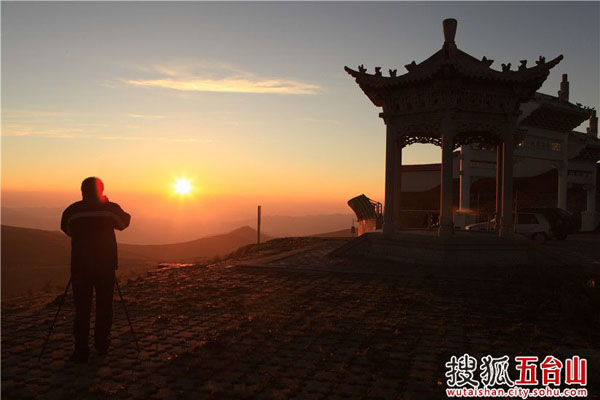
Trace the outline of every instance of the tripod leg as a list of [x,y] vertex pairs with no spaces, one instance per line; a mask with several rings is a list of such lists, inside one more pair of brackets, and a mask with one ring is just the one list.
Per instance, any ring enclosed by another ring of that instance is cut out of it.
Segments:
[[120,298],[124,311],[130,327],[131,332],[135,341],[138,353],[140,352],[140,349],[138,341],[136,336],[126,307],[125,304],[119,285],[118,281],[115,276],[115,281],[116,285]]
[[72,282],[72,278],[70,276],[70,278],[67,285],[63,295],[51,326],[43,346],[39,356],[37,360],[41,360],[41,358],[44,352],[52,332],[60,311],[62,307],[68,291],[70,286]]

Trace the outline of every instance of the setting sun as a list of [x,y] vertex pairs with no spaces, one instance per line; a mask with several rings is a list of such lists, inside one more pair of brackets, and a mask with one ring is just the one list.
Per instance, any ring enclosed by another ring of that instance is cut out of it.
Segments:
[[184,178],[180,178],[178,179],[177,179],[174,185],[175,193],[176,193],[180,195],[186,195],[190,193],[192,189],[192,187],[191,183],[188,179]]

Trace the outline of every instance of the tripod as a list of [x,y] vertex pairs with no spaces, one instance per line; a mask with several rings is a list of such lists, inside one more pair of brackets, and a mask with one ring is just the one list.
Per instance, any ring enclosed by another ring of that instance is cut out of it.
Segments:
[[[59,306],[55,315],[47,336],[39,356],[37,360],[40,360],[44,353],[53,329],[67,294],[72,282],[72,276],[69,280],[59,304]],[[115,276],[115,282],[120,299],[133,337],[135,342],[138,353],[140,352],[140,347],[131,322],[120,287],[118,281]]]
[[140,347],[131,322],[130,319],[129,314],[125,305],[125,303],[118,281],[115,276],[115,281],[116,285],[125,314],[129,324],[132,335],[136,344],[136,347],[139,354],[140,351]]
[[65,299],[70,286],[72,282],[72,278],[71,276],[66,287],[58,308],[51,326],[43,346],[40,354],[38,358],[38,362],[41,358],[45,350],[51,334]]

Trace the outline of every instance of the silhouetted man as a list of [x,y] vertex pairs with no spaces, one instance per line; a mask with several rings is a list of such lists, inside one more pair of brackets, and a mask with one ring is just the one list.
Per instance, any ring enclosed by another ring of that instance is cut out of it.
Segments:
[[118,263],[117,246],[114,229],[122,230],[128,227],[130,222],[130,215],[123,211],[119,205],[108,201],[107,197],[103,195],[104,185],[98,177],[88,177],[82,183],[81,188],[83,200],[72,204],[62,213],[61,230],[71,237],[71,272],[75,310],[74,330],[75,350],[70,360],[77,362],[87,362],[89,356],[88,341],[91,306],[94,288],[96,293],[95,347],[98,354],[106,354],[110,343],[109,335],[112,323],[112,307],[115,273]]

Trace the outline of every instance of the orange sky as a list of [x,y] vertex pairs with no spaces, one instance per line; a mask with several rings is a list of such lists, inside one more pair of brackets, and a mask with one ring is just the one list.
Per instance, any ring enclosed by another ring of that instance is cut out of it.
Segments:
[[[508,61],[517,66],[519,61],[565,54],[565,59],[552,73],[540,91],[555,95],[561,74],[569,73],[571,99],[588,106],[598,107],[598,3],[514,3],[323,2],[225,3],[211,2],[2,2],[2,204],[9,207],[41,206],[62,207],[80,198],[79,185],[85,177],[95,175],[104,180],[107,196],[138,216],[175,216],[180,219],[254,217],[257,203],[264,205],[264,215],[292,215],[351,212],[345,201],[361,193],[383,202],[385,128],[378,111],[343,70],[344,65],[399,69],[414,60],[420,62],[441,48],[443,40],[441,22],[448,17],[458,18],[457,45],[472,55],[496,60],[493,69]],[[403,151],[404,164],[440,162],[440,148],[414,145]],[[194,195],[182,200],[173,195],[173,181],[184,176],[193,181]]]

